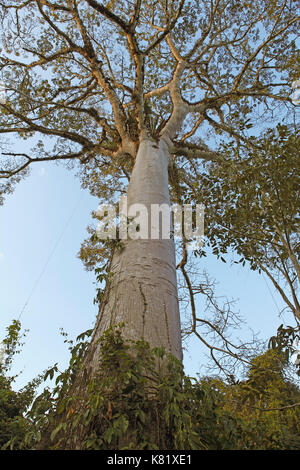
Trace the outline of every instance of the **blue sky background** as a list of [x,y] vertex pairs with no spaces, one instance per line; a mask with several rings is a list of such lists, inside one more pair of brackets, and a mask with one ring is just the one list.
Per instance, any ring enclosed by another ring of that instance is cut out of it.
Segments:
[[[1,288],[0,307],[0,341],[5,335],[5,329],[13,319],[18,318],[29,296],[29,301],[21,316],[22,327],[29,330],[22,353],[16,357],[14,371],[23,371],[16,383],[16,387],[20,387],[48,367],[58,362],[61,370],[68,364],[68,348],[59,332],[61,327],[73,338],[83,331],[93,327],[98,308],[93,304],[95,289],[93,273],[85,271],[81,262],[77,257],[81,242],[87,235],[86,228],[92,221],[90,213],[98,207],[98,200],[81,188],[79,179],[72,172],[51,162],[32,165],[31,175],[20,183],[12,195],[7,196],[4,206],[0,207],[0,284]],[[225,264],[211,256],[201,260],[201,266],[207,270],[210,276],[216,279],[219,283],[217,291],[219,295],[225,295],[229,298],[239,299],[236,306],[247,320],[248,326],[256,332],[260,332],[260,338],[266,339],[275,333],[278,325],[284,321],[278,317],[278,310],[282,305],[277,295],[262,276],[240,265]],[[198,339],[190,341],[184,356],[186,373],[193,375],[204,370],[206,362],[205,354],[199,343]]]

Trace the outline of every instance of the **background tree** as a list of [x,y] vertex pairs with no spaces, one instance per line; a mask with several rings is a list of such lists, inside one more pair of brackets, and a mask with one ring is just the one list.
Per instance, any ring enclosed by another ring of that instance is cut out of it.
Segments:
[[[56,364],[18,392],[12,390],[13,377],[8,377],[7,373],[20,344],[20,323],[15,321],[8,329],[0,377],[0,441],[2,449],[33,449],[49,429],[49,424],[55,417],[52,410],[57,410],[60,421],[51,429],[47,449],[63,449],[68,447],[69,427],[85,430],[79,448],[84,450],[119,449],[123,447],[139,449],[258,450],[300,449],[299,430],[300,390],[287,376],[287,356],[278,348],[270,349],[253,358],[243,379],[232,377],[228,381],[215,376],[193,378],[185,376],[181,363],[172,356],[167,356],[162,348],[150,349],[148,344],[143,341],[124,341],[121,328],[114,328],[106,332],[101,339],[101,357],[97,374],[88,384],[86,406],[82,410],[75,406],[76,400],[68,392],[89,345],[90,330],[80,335],[75,343],[64,336],[70,351],[70,365],[65,371],[59,371]],[[36,388],[44,380],[47,384],[41,394],[35,397]],[[48,379],[55,379],[52,387]],[[68,414],[63,413],[68,408]]]
[[285,308],[299,324],[300,316],[298,293],[300,278],[299,251],[299,168],[299,132],[280,124],[275,130],[268,130],[263,137],[255,141],[256,147],[243,156],[238,155],[236,159],[232,159],[232,144],[226,144],[225,149],[230,157],[218,165],[210,165],[207,172],[199,177],[199,199],[207,198],[210,202],[207,206],[207,236],[213,252],[220,257],[231,250],[241,258],[237,262],[244,264],[248,262],[253,270],[257,269],[266,274],[285,304]]
[[259,450],[299,449],[300,444],[299,439],[299,388],[293,383],[289,381],[285,375],[286,360],[281,351],[268,350],[263,354],[254,358],[249,368],[245,379],[232,384],[224,383],[217,379],[207,379],[210,386],[218,391],[218,397],[215,403],[217,418],[221,422],[227,422],[220,433],[216,433],[216,442],[220,442],[220,448]]
[[[296,126],[287,126],[280,124],[274,129],[266,129],[261,137],[252,139],[252,148],[239,149],[234,144],[234,140],[221,144],[223,150],[224,160],[217,163],[207,163],[205,167],[191,182],[190,187],[185,189],[184,200],[188,202],[197,200],[205,203],[206,211],[206,248],[195,252],[197,257],[212,253],[224,262],[229,258],[232,262],[246,264],[252,269],[266,275],[281,298],[284,306],[278,314],[287,313],[288,322],[295,325],[294,340],[297,335],[299,323],[299,215],[299,132]],[[185,287],[189,294],[191,307],[189,311],[190,323],[187,331],[193,331],[203,344],[209,347],[214,362],[221,371],[229,373],[231,368],[242,359],[245,363],[249,363],[252,348],[258,348],[258,341],[251,344],[229,340],[228,331],[241,326],[240,319],[233,311],[234,305],[225,298],[221,304],[216,297],[215,291],[206,279],[192,268],[186,250],[184,263],[179,264],[183,270]],[[291,327],[285,331],[282,324],[278,337],[271,340],[292,349],[292,339],[288,341],[286,336]],[[197,300],[198,296],[208,299],[202,310],[215,311],[214,315],[204,316]],[[213,341],[208,340],[213,333]]]
[[24,448],[29,448],[26,442],[26,436],[32,433],[32,424],[26,416],[35,395],[37,387],[42,381],[42,376],[38,377],[27,384],[19,391],[14,391],[14,383],[17,376],[9,375],[15,355],[19,353],[23,344],[22,339],[26,334],[26,332],[22,334],[20,322],[15,320],[7,329],[7,335],[2,343],[3,347],[0,359],[0,449],[9,447]]
[[[245,2],[229,1],[140,1],[99,2],[95,0],[68,1],[28,0],[17,4],[8,0],[0,2],[3,29],[8,33],[2,39],[4,51],[0,58],[2,77],[7,89],[7,100],[1,104],[1,133],[7,137],[16,135],[33,140],[35,145],[30,154],[16,152],[4,141],[0,174],[4,182],[0,192],[10,192],[14,184],[27,173],[30,166],[36,162],[55,161],[76,162],[84,184],[94,193],[112,202],[119,193],[127,190],[128,204],[143,203],[148,209],[153,204],[169,203],[168,171],[172,173],[172,196],[180,198],[179,183],[184,191],[198,173],[203,160],[223,161],[224,156],[219,152],[218,134],[233,136],[239,147],[250,147],[249,118],[258,124],[274,116],[274,108],[282,103],[281,111],[290,109],[289,86],[296,73],[289,59],[295,56],[295,40],[298,29],[295,2],[283,1]],[[122,250],[115,248],[109,270],[112,274],[103,297],[88,356],[89,367],[96,369],[99,349],[96,342],[111,324],[126,322],[124,333],[129,340],[143,338],[153,346],[162,346],[178,358],[182,358],[174,244],[173,240],[146,240],[132,239],[125,242]],[[41,134],[44,141],[34,139]]]

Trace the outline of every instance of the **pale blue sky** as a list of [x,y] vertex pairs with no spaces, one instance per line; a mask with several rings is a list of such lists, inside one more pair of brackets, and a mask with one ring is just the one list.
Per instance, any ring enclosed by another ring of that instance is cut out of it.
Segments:
[[[81,241],[86,237],[86,227],[92,220],[90,213],[98,207],[98,201],[81,188],[79,180],[74,173],[54,164],[47,163],[34,165],[30,176],[20,183],[13,194],[7,197],[4,206],[0,207],[0,283],[1,287],[0,308],[0,340],[5,334],[5,329],[13,319],[18,317],[31,292],[31,297],[21,317],[22,327],[29,330],[22,352],[16,359],[15,370],[23,369],[23,373],[17,381],[17,387],[23,384],[57,361],[62,369],[67,365],[68,351],[59,332],[60,327],[68,332],[72,338],[93,326],[98,310],[93,303],[95,289],[93,273],[86,272],[77,256]],[[274,334],[278,325],[283,322],[278,316],[278,310],[262,276],[240,265],[229,266],[213,257],[201,259],[201,263],[211,276],[219,281],[218,294],[240,299],[237,306],[242,315],[246,317],[249,325],[255,332],[261,331],[261,338],[267,338]],[[185,352],[184,360],[186,372],[192,375],[200,371],[206,360],[199,345],[198,339],[190,342],[189,350]],[[281,305],[277,295],[273,294],[277,304]]]

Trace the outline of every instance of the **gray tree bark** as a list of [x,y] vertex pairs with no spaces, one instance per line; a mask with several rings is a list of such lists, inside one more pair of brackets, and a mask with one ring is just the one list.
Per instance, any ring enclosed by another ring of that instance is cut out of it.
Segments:
[[[129,239],[123,241],[124,247],[122,251],[115,250],[110,269],[112,276],[106,291],[96,324],[91,344],[95,344],[107,328],[116,324],[125,323],[123,332],[126,339],[136,340],[143,339],[150,343],[151,347],[162,347],[182,361],[181,333],[178,300],[175,255],[175,248],[173,239],[163,239],[160,234],[160,239]],[[127,194],[128,209],[135,204],[143,204],[151,215],[151,208],[153,204],[166,204],[170,206],[168,183],[168,168],[169,158],[168,146],[162,138],[158,143],[149,138],[141,140]],[[93,355],[93,368],[95,367],[99,351],[97,346]]]
[[[124,322],[123,335],[125,340],[138,340],[143,339],[149,343],[151,347],[162,347],[181,361],[182,356],[181,332],[178,299],[174,239],[161,237],[157,239],[132,239],[124,240],[124,247],[122,251],[115,250],[110,269],[112,274],[105,291],[89,348],[83,362],[83,369],[79,371],[69,392],[70,396],[77,397],[75,407],[84,410],[87,384],[98,370],[101,353],[99,339],[108,328]],[[168,181],[168,166],[170,157],[167,143],[162,137],[159,142],[146,137],[140,143],[127,193],[128,210],[135,204],[143,204],[151,215],[152,204],[170,204]],[[62,446],[66,449],[80,449],[86,433],[85,427],[81,425],[74,428],[70,425],[65,433]],[[51,431],[62,421],[68,421],[67,410],[65,415],[55,415],[53,423],[44,433],[41,442],[37,445],[37,449],[46,449],[53,445],[50,438]]]

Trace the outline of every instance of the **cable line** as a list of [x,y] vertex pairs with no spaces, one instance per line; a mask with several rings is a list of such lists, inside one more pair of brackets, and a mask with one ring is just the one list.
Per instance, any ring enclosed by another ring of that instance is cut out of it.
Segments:
[[18,320],[19,321],[33,295],[51,260],[59,244],[69,225],[79,206],[84,196],[84,192],[82,192],[78,200],[64,226],[53,247],[40,273],[35,282],[25,303],[19,315]]

